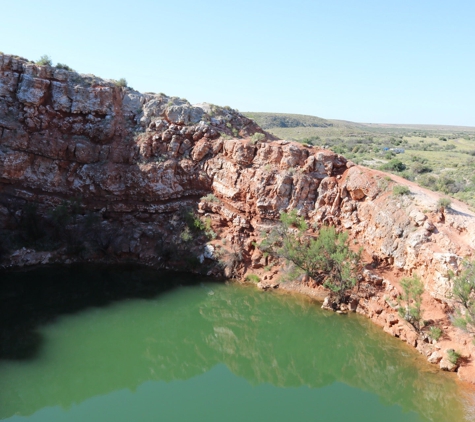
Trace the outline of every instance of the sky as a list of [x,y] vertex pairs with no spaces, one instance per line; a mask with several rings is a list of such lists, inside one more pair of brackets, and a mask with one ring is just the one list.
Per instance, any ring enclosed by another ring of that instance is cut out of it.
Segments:
[[373,123],[441,124],[475,126],[475,2],[471,0],[339,0],[247,1],[205,0],[155,1],[151,0],[117,1],[0,0],[0,51],[35,60],[46,54],[56,63],[64,63],[81,73],[91,73],[106,79],[126,78],[130,87],[142,92],[159,92],[188,99],[192,103],[208,102],[245,111],[275,112],[314,115],[319,117]]

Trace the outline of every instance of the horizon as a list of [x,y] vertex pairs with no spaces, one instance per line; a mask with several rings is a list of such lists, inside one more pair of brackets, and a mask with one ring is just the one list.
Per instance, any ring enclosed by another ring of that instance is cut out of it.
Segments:
[[467,1],[454,1],[450,5],[440,1],[417,4],[404,0],[395,5],[368,0],[355,4],[350,0],[341,0],[330,4],[305,0],[293,3],[262,1],[256,4],[246,0],[231,4],[208,0],[205,4],[184,0],[179,7],[169,3],[140,0],[132,7],[123,0],[115,2],[113,7],[89,0],[67,6],[57,0],[50,0],[40,3],[29,0],[20,4],[8,3],[3,8],[0,51],[36,61],[43,55],[51,56],[53,64],[64,63],[81,73],[93,73],[105,79],[126,79],[131,87],[142,92],[153,91],[186,98],[193,104],[207,102],[242,110],[321,116],[326,119],[378,124],[460,126],[475,127],[472,96],[475,91],[475,79],[472,74],[475,58],[470,53],[475,34],[471,19],[475,12],[475,4]]

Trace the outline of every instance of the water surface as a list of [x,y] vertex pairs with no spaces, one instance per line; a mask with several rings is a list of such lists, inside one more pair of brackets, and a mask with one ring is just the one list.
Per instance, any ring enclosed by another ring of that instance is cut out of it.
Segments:
[[91,266],[48,269],[2,274],[2,341],[0,367],[0,419],[11,421],[241,421],[245,420],[300,421],[470,421],[466,404],[467,397],[450,374],[438,373],[415,352],[401,342],[388,336],[358,315],[342,316],[323,311],[308,299],[261,292],[249,287],[211,283],[197,278],[137,268]]

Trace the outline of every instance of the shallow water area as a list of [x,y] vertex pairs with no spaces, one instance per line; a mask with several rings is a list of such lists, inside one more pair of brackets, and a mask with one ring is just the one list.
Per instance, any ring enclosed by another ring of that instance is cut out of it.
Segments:
[[387,335],[369,321],[357,315],[341,316],[321,310],[317,304],[303,297],[277,295],[234,284],[219,284],[195,277],[135,267],[76,266],[51,268],[2,274],[0,389],[0,419],[11,421],[223,421],[262,420],[285,421],[454,421],[473,420],[467,402],[470,398],[450,374],[438,373],[407,345]]

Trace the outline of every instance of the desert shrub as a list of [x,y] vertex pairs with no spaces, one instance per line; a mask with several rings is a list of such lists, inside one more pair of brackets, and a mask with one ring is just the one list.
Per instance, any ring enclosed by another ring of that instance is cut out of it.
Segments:
[[462,263],[462,270],[459,275],[453,279],[453,285],[452,294],[455,300],[460,306],[455,312],[453,319],[453,324],[458,327],[472,334],[475,334],[475,260],[469,261],[467,260]]
[[55,67],[58,69],[61,69],[69,71],[75,71],[72,68],[65,64],[59,63],[57,63]]
[[430,338],[436,341],[438,341],[442,334],[442,330],[438,327],[434,326],[431,326],[429,330],[429,334]]
[[387,180],[383,179],[379,179],[378,182],[378,188],[382,191],[386,191],[389,185],[389,182]]
[[445,209],[450,208],[451,204],[451,200],[448,198],[440,198],[437,203],[437,207],[440,209]]
[[403,164],[400,160],[396,159],[391,159],[388,163],[384,164],[380,167],[381,170],[390,171],[400,172],[405,170],[406,168],[405,164]]
[[437,178],[431,175],[424,175],[418,178],[418,183],[422,186],[432,190],[436,190],[437,188]]
[[401,196],[410,194],[410,190],[407,186],[399,185],[395,185],[393,188],[393,195],[397,196]]
[[451,177],[448,175],[441,175],[437,180],[436,185],[436,189],[447,194],[451,193],[455,193],[461,190],[459,185],[456,180]]
[[210,193],[210,194],[207,195],[201,198],[202,201],[209,202],[219,202],[219,200],[215,195]]
[[422,295],[424,291],[423,283],[417,275],[410,278],[403,278],[401,281],[401,286],[403,289],[403,294],[397,298],[399,305],[398,312],[401,318],[403,318],[407,321],[418,331],[420,331],[421,326],[420,322],[422,318],[422,311],[421,307],[422,303]]
[[188,209],[184,211],[184,213],[183,218],[188,228],[193,232],[198,233],[196,232],[201,232],[205,230],[205,226],[204,224],[200,219],[198,215],[196,215],[194,211],[190,209]]
[[415,179],[414,173],[407,171],[402,171],[404,172],[400,172],[400,176],[407,180],[412,181],[416,180]]
[[265,135],[263,133],[255,132],[251,137],[251,142],[254,143],[256,143],[265,140]]
[[118,80],[114,81],[115,85],[119,87],[123,87],[123,88],[127,87],[127,82],[125,78],[121,78]]
[[429,166],[420,162],[415,162],[411,167],[411,171],[416,174],[420,174],[432,172],[434,170]]
[[338,154],[343,154],[347,151],[344,145],[338,145],[331,148],[332,151]]
[[51,58],[47,55],[42,55],[38,61],[36,61],[37,66],[38,65],[47,66],[52,66],[52,62]]
[[356,285],[358,276],[361,270],[361,250],[354,252],[349,248],[347,233],[338,233],[334,227],[322,227],[316,238],[307,234],[308,225],[302,217],[298,217],[296,211],[294,210],[289,213],[281,213],[280,220],[281,224],[266,237],[261,245],[262,249],[288,261],[296,270],[294,276],[298,272],[306,274],[332,291],[332,295],[340,302],[344,300],[347,291]]
[[455,365],[457,365],[461,356],[462,355],[453,349],[449,349],[448,351],[447,349],[447,357],[449,361],[450,362]]
[[250,282],[257,283],[260,281],[260,277],[258,275],[254,274],[248,274],[247,276],[246,274],[245,280]]
[[192,239],[193,241],[193,236],[189,227],[187,226],[185,226],[185,227],[181,233],[180,235],[180,239],[185,242],[190,242]]

